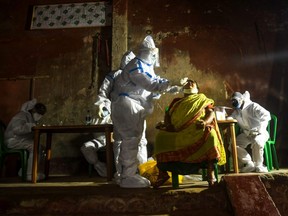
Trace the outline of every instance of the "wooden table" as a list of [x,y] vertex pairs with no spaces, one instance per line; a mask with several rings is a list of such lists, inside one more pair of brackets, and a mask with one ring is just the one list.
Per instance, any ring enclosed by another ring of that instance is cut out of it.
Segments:
[[107,180],[110,181],[112,180],[113,173],[113,147],[111,141],[112,134],[113,130],[113,124],[100,124],[98,125],[61,125],[55,126],[36,126],[31,129],[34,130],[34,151],[33,158],[32,179],[32,183],[37,183],[38,161],[39,143],[41,134],[46,133],[46,146],[45,167],[45,171],[46,179],[49,175],[49,169],[51,157],[51,152],[52,134],[59,133],[89,133],[104,132],[106,139],[106,152],[107,174]]
[[237,120],[233,119],[231,120],[219,120],[217,121],[218,125],[221,130],[225,130],[227,128],[229,129],[231,142],[232,157],[233,161],[234,173],[239,173],[238,163],[237,152],[236,138],[235,129],[235,123],[237,123]]

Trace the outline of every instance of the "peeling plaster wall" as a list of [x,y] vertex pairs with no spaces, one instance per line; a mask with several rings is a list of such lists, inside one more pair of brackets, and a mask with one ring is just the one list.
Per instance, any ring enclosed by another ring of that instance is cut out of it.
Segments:
[[112,54],[113,52],[112,59],[112,67],[114,70],[118,69],[121,61],[122,55],[123,54],[128,50],[128,25],[127,14],[128,10],[127,5],[127,0],[116,0],[114,1],[113,2],[113,19],[112,26],[113,24],[112,33]]
[[[104,27],[82,28],[35,30],[30,30],[25,26],[29,25],[29,18],[31,15],[28,10],[31,5],[48,4],[71,3],[72,2],[67,0],[57,1],[33,1],[3,1],[0,11],[1,17],[0,26],[1,30],[0,39],[1,48],[0,55],[0,83],[1,107],[0,118],[7,124],[13,115],[19,111],[21,104],[33,97],[46,104],[48,111],[46,115],[42,118],[40,123],[48,125],[67,124],[84,124],[86,114],[88,109],[95,115],[94,103],[98,91],[99,85],[102,81],[106,73],[111,71],[111,39],[112,35],[111,26]],[[80,146],[85,142],[89,140],[92,136],[88,134],[53,134],[51,173],[76,173],[82,170],[82,165],[87,166],[80,151]],[[98,57],[95,68],[95,74],[92,74],[93,54],[97,49]],[[97,41],[96,35],[99,35],[99,40]],[[33,82],[33,87],[31,87],[31,79]],[[46,137],[42,136],[44,143]]]
[[[243,92],[248,89],[252,100],[259,103],[279,117],[278,141],[277,146],[279,153],[284,151],[288,154],[288,149],[282,141],[287,140],[287,132],[284,130],[288,117],[284,110],[287,110],[287,93],[284,93],[288,86],[278,81],[278,76],[287,81],[287,63],[283,63],[287,58],[287,43],[284,39],[287,34],[287,20],[288,6],[286,1],[277,2],[268,0],[264,1],[218,1],[210,0],[206,1],[196,0],[192,1],[186,0],[177,1],[167,0],[160,0],[156,1],[150,0],[140,2],[135,0],[128,0],[128,22],[129,48],[135,50],[147,34],[151,34],[155,40],[156,45],[160,51],[160,68],[155,70],[158,74],[171,80],[173,84],[178,84],[180,79],[186,76],[197,80],[200,86],[200,90],[215,100],[216,105],[230,105],[229,98],[233,91]],[[153,144],[156,131],[153,126],[162,119],[164,107],[169,103],[174,96],[163,95],[161,99],[155,102],[155,111],[148,119],[147,135],[149,143]],[[287,162],[283,160],[282,165]]]
[[[178,84],[179,74],[187,75],[199,81],[203,91],[209,86],[213,89],[212,97],[221,104],[227,98],[216,98],[220,94],[216,91],[223,91],[224,86],[222,82],[226,81],[233,90],[242,90],[246,88],[251,91],[254,98],[263,103],[267,93],[272,64],[272,61],[266,61],[264,66],[260,64],[260,58],[273,48],[275,36],[271,31],[271,26],[276,24],[274,21],[269,19],[272,15],[268,8],[258,8],[254,5],[242,3],[238,5],[237,3],[233,4],[228,1],[207,1],[203,2],[199,1],[173,1],[161,0],[156,2],[150,1],[145,1],[145,5],[154,5],[147,9],[136,1],[129,1],[129,34],[131,38],[130,46],[135,47],[147,33],[148,29],[154,38],[160,50],[161,60],[161,72]],[[212,87],[203,75],[211,73],[215,75],[207,79],[216,78],[219,84]],[[265,32],[265,39],[270,41],[262,49],[264,41],[259,41],[258,34],[262,34],[263,38]],[[267,19],[260,18],[267,13]],[[195,68],[199,73],[194,73]],[[258,78],[256,83],[254,78]]]
[[[135,0],[113,0],[113,27],[46,30],[35,30],[31,31],[26,27],[29,15],[29,6],[37,4],[47,4],[72,3],[68,0],[54,1],[43,0],[39,2],[34,0],[18,1],[3,0],[0,12],[0,79],[1,110],[0,117],[7,123],[31,94],[30,84],[31,78],[35,76],[33,96],[48,105],[48,112],[42,122],[46,124],[79,124],[83,123],[86,110],[90,109],[94,112],[93,103],[101,82],[108,71],[118,68],[122,54],[128,49],[133,50],[136,54],[138,46],[147,34],[151,34],[160,50],[160,68],[155,69],[157,74],[170,80],[174,84],[179,84],[179,79],[187,76],[197,80],[200,86],[200,90],[215,100],[216,105],[229,105],[229,97],[233,91],[242,91],[249,90],[253,100],[259,103],[278,116],[279,120],[278,138],[277,147],[281,166],[288,165],[285,159],[288,154],[286,124],[288,122],[287,105],[288,90],[287,85],[288,74],[287,69],[287,25],[288,5],[286,1],[261,0],[257,1],[201,0],[156,0],[139,1]],[[80,145],[91,137],[87,134],[71,135],[54,135],[53,140],[51,172],[62,172],[69,166],[69,173],[79,172],[83,158],[79,150]],[[166,95],[155,101],[154,113],[147,118],[147,136],[149,147],[153,147],[155,132],[155,124],[162,119],[164,109],[176,95]],[[95,87],[91,89],[93,39],[98,32],[101,36],[101,55],[98,63]],[[69,157],[68,164],[57,161]],[[108,43],[109,53],[105,51],[105,43]],[[24,80],[14,79],[20,76],[25,76]],[[106,56],[111,57],[108,61]]]

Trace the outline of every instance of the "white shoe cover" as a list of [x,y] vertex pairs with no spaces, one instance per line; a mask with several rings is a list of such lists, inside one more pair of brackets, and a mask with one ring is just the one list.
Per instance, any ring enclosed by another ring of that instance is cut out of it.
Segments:
[[98,161],[98,162],[94,164],[94,167],[98,174],[102,177],[107,177],[107,168],[105,163]]
[[125,178],[122,178],[121,180],[120,187],[125,188],[145,188],[150,187],[151,184],[149,180],[137,174],[133,176],[129,176]]
[[256,172],[259,173],[267,173],[268,171],[267,167],[263,166],[257,166],[256,168]]
[[244,166],[241,170],[242,173],[245,173],[254,172],[256,168],[255,167],[255,166],[253,162],[250,162]]
[[117,172],[114,174],[114,179],[113,180],[116,184],[120,185],[121,181],[121,174]]

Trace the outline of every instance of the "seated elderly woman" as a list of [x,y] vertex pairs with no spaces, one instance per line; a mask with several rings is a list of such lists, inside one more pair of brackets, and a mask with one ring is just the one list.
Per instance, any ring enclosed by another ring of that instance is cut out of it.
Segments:
[[180,165],[178,163],[199,165],[198,169],[200,168],[200,164],[207,163],[207,179],[210,187],[215,184],[214,177],[214,163],[218,162],[218,165],[222,165],[226,163],[226,158],[225,151],[221,137],[215,117],[213,108],[214,102],[212,99],[207,98],[204,94],[198,93],[199,88],[197,82],[192,80],[187,80],[183,85],[184,98],[175,98],[166,110],[164,122],[159,123],[156,127],[159,131],[156,136],[154,151],[154,155],[156,159],[159,170],[159,174],[156,181],[151,185],[155,188],[157,188],[164,184],[169,178],[168,173],[163,169],[161,165],[169,162],[178,162],[174,164]]

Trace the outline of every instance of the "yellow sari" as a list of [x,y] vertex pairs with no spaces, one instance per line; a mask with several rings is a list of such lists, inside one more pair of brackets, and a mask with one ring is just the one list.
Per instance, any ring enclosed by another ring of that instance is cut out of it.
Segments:
[[172,132],[161,130],[157,133],[155,142],[154,151],[157,162],[165,162],[178,161],[188,163],[200,163],[206,161],[217,160],[219,166],[226,163],[226,156],[225,151],[219,130],[216,120],[214,119],[212,123],[206,126],[204,130],[196,128],[196,121],[204,118],[205,114],[205,108],[214,104],[213,100],[208,98],[203,94],[191,94],[190,96],[184,97],[173,104],[169,109],[169,114],[171,118],[171,122],[175,129],[175,132]]

